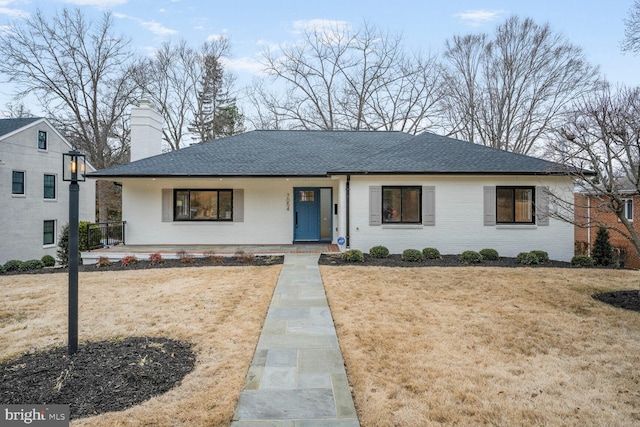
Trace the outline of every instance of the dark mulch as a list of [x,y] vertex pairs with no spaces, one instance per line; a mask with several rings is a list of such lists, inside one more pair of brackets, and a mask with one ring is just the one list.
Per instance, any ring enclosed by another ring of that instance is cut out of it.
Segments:
[[31,354],[0,364],[0,402],[4,404],[70,404],[70,419],[81,418],[111,411],[121,411],[165,392],[177,385],[193,369],[196,359],[189,343],[163,338],[133,337],[120,340],[94,342],[81,344],[76,355],[68,356],[66,346]]
[[622,291],[609,292],[595,295],[592,297],[597,300],[619,308],[640,312],[640,291],[636,290],[626,290]]
[[[211,266],[264,266],[282,264],[284,260],[284,256],[260,256],[244,255],[242,256],[226,256],[200,257],[185,257],[182,259],[165,259],[158,263],[153,264],[147,260],[138,260],[138,262],[132,263],[125,266],[119,261],[114,261],[109,265],[99,267],[96,265],[79,265],[79,272],[108,271],[116,271],[161,268],[198,267]],[[61,273],[68,273],[68,268],[58,267],[53,268],[47,268],[24,272],[14,271],[1,273],[5,275],[24,274]]]
[[[402,260],[400,254],[393,254],[386,258],[373,258],[368,254],[364,254],[364,263],[352,263],[343,260],[341,254],[322,254],[319,260],[319,264],[324,265],[332,265],[336,266],[345,265],[372,266],[397,267],[422,267],[431,266],[454,267],[482,266],[489,267],[526,267],[517,262],[516,258],[506,257],[500,257],[500,259],[495,261],[483,260],[482,262],[473,264],[466,264],[461,262],[458,255],[444,255],[439,259],[424,260],[420,262],[407,262]],[[550,260],[541,264],[525,266],[527,267],[548,268],[548,267],[561,268],[579,268],[573,266],[568,262]]]

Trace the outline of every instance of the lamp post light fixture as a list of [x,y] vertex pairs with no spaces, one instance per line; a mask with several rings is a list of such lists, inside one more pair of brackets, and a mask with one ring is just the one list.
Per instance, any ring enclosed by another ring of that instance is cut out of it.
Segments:
[[75,150],[73,150],[68,153],[63,153],[63,181],[69,181],[69,227],[68,236],[69,240],[68,249],[68,259],[69,269],[68,290],[69,294],[68,301],[68,352],[70,355],[76,353],[78,349],[78,270],[79,238],[79,186],[78,182],[83,182],[86,180],[85,176],[86,166],[85,155]]

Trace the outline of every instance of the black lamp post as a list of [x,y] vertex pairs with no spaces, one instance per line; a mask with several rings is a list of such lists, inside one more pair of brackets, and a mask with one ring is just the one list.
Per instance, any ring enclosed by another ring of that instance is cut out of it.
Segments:
[[84,182],[86,169],[85,156],[76,150],[73,150],[68,153],[63,153],[63,181],[69,181],[69,237],[68,258],[69,268],[68,333],[68,354],[75,354],[78,349],[78,265],[79,243],[79,186],[78,182]]

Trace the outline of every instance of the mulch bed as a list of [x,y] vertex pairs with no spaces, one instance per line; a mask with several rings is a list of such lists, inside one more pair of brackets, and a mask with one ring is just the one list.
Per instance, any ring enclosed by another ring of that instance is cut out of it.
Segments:
[[[197,267],[214,266],[265,266],[282,264],[284,261],[284,256],[253,256],[248,254],[241,256],[223,256],[201,257],[185,257],[181,259],[163,259],[161,262],[153,264],[147,260],[139,260],[135,263],[131,263],[125,266],[119,261],[114,261],[109,265],[102,266],[92,265],[79,265],[78,272],[115,271],[163,268]],[[54,267],[28,271],[14,271],[1,273],[5,275],[26,274],[68,273],[68,268],[64,267]]]
[[343,260],[341,254],[322,254],[319,260],[319,265],[332,265],[336,266],[345,265],[370,266],[397,267],[425,267],[430,266],[435,267],[439,266],[444,267],[465,267],[474,266],[497,267],[523,267],[546,268],[550,267],[559,268],[576,268],[569,262],[555,261],[551,260],[541,264],[525,266],[517,262],[516,258],[506,257],[500,257],[500,259],[495,261],[485,260],[479,263],[471,264],[466,264],[461,262],[458,255],[444,255],[439,259],[429,259],[418,262],[409,262],[403,261],[401,254],[392,254],[385,258],[373,258],[368,254],[364,254],[364,262],[360,263],[347,262]]
[[4,404],[70,404],[70,419],[82,418],[112,411],[121,411],[165,392],[179,384],[183,377],[193,370],[196,358],[189,343],[164,338],[132,337],[119,340],[93,342],[80,344],[77,353],[69,356],[66,348],[57,347],[46,351],[26,354],[19,358],[0,364],[0,402]]
[[640,312],[640,290],[625,290],[621,291],[610,292],[594,295],[593,298],[597,300],[619,308],[633,311]]

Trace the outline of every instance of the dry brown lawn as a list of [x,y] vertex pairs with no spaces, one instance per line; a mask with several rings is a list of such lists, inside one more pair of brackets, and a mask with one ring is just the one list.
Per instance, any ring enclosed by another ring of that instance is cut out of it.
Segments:
[[509,268],[408,268],[322,267],[321,271],[344,357],[362,427],[385,426],[477,425],[510,426],[534,425],[541,426],[623,426],[640,425],[640,313],[615,308],[590,298],[593,293],[638,288],[640,273],[635,271]]
[[[143,336],[165,337],[192,342],[197,358],[194,370],[186,376],[180,385],[166,393],[122,412],[113,412],[72,422],[71,426],[228,426],[230,422],[250,364],[281,266],[266,267],[209,267],[81,273],[79,293],[79,341],[98,341],[116,337]],[[41,350],[53,345],[67,345],[67,274],[62,274],[0,276],[0,362],[33,350]]]

